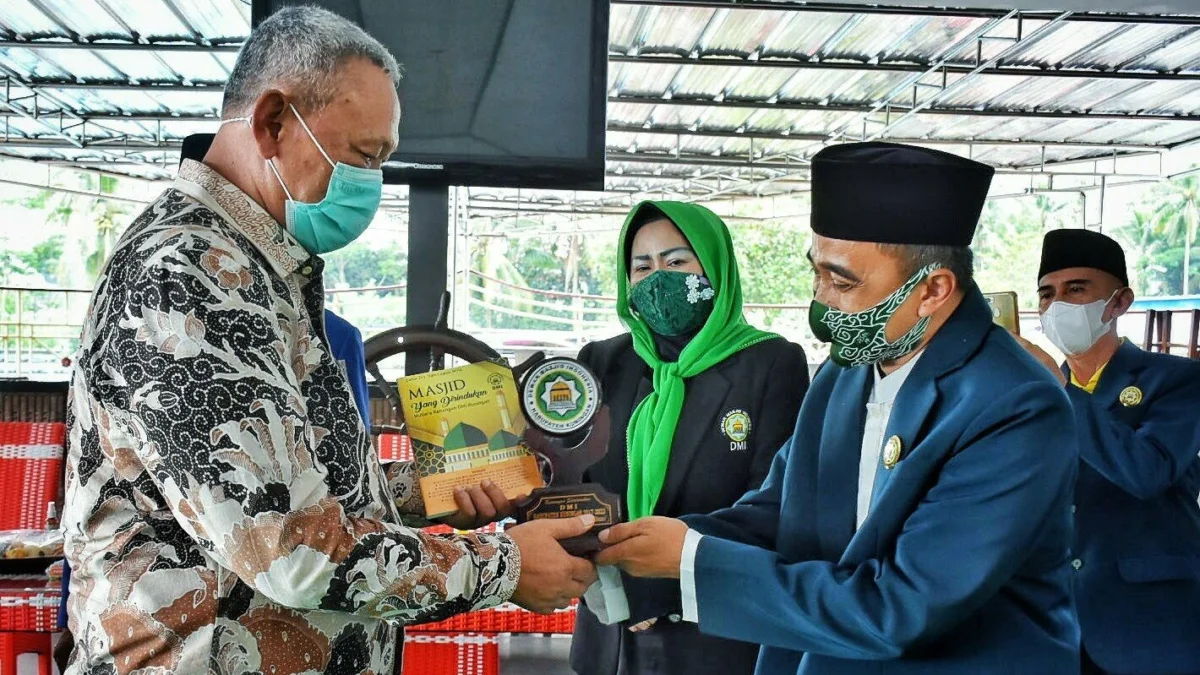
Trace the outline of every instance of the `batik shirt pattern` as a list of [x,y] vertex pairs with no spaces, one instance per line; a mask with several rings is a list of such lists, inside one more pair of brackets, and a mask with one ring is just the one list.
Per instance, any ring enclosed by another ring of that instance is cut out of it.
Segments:
[[324,340],[322,260],[310,256],[260,206],[208,167],[188,160],[177,181],[139,216],[122,238],[97,285],[73,368],[66,495],[63,522],[72,574],[69,616],[76,643],[68,674],[264,673],[392,673],[398,624],[422,622],[496,605],[511,597],[519,574],[519,552],[504,535],[435,536],[402,525],[402,515],[423,510],[409,464],[380,466],[346,380]]

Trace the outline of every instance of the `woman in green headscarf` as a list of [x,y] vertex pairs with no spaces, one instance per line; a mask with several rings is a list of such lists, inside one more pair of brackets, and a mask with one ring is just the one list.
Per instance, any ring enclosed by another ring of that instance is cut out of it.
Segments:
[[[810,377],[801,347],[750,325],[743,318],[742,289],[729,231],[721,219],[703,206],[678,202],[642,202],[631,211],[620,234],[617,312],[630,333],[585,346],[579,357],[600,378],[613,425],[608,455],[589,471],[588,479],[626,496],[630,519],[651,515],[680,516],[725,508],[764,480],[776,450],[789,438]],[[679,581],[622,578],[625,607],[584,608],[579,611],[572,649],[572,666],[579,675],[737,675],[753,673],[758,646],[702,636],[694,624],[679,622],[682,610]]]

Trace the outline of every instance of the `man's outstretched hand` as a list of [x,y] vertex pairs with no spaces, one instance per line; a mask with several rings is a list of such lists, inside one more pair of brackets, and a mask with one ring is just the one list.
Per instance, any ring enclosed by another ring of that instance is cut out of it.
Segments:
[[607,546],[596,556],[596,565],[618,565],[627,573],[636,577],[663,578],[679,578],[684,541],[689,527],[680,520],[662,517],[646,517],[635,521],[616,525],[600,533],[600,541]]
[[502,490],[488,479],[477,486],[456,489],[454,498],[459,510],[454,514],[438,519],[443,523],[459,530],[474,530],[511,516],[514,510],[513,502],[506,498]]
[[516,543],[521,553],[521,570],[517,588],[511,599],[515,604],[534,612],[546,614],[568,607],[573,599],[580,597],[597,578],[595,566],[587,560],[572,556],[563,549],[559,540],[581,535],[589,531],[595,523],[594,516],[585,515],[573,518],[535,520],[506,529],[505,533]]

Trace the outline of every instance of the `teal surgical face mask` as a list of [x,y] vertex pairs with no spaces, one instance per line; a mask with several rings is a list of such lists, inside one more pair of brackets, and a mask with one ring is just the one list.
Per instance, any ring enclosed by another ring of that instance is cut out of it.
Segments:
[[[351,243],[365,231],[373,219],[381,203],[383,176],[381,169],[360,168],[332,160],[293,105],[289,105],[305,132],[333,169],[325,197],[319,203],[296,202],[283,180],[273,160],[268,160],[268,164],[287,196],[285,207],[287,229],[311,254],[318,255],[335,251]],[[243,121],[250,125],[250,117],[226,119],[222,123]]]

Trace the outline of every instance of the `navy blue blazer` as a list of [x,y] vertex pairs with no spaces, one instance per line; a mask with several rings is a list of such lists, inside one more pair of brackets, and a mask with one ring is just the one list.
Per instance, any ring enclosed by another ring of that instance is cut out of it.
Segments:
[[695,573],[700,629],[705,633],[763,643],[756,672],[761,675],[934,674],[1070,674],[1079,672],[1079,633],[1071,593],[1070,543],[1072,494],[1078,466],[1073,414],[1063,388],[1001,328],[995,326],[981,293],[972,289],[920,358],[895,400],[886,434],[899,439],[903,450],[894,469],[878,468],[869,518],[855,531],[857,482],[866,403],[874,379],[870,367],[844,368],[829,364],[818,373],[804,402],[793,437],[778,454],[762,489],[745,495],[733,508],[683,520],[705,535],[695,555]]
[[1067,388],[1075,413],[1081,464],[1076,490],[1075,589],[1083,643],[1092,659],[1105,670],[1153,675],[1200,673],[1200,468],[1200,362],[1147,352],[1127,343],[1121,346],[1102,374],[1094,395],[1072,385]]

